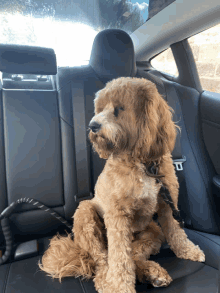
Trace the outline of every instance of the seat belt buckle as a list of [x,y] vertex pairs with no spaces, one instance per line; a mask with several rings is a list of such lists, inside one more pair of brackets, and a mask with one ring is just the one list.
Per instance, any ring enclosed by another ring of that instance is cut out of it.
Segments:
[[76,202],[80,202],[80,201],[92,199],[94,196],[92,192],[91,191],[89,195],[87,194],[78,196],[80,195],[76,194],[74,197]]
[[173,164],[175,165],[176,171],[182,171],[183,169],[183,163],[186,162],[186,157],[184,156],[183,155],[181,159],[177,159],[173,160]]

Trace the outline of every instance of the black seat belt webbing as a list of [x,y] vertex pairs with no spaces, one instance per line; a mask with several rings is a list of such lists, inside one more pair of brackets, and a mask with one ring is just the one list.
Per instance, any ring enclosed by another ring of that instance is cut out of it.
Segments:
[[[172,151],[173,162],[176,168],[176,174],[178,178],[179,186],[179,203],[181,200],[181,207],[185,209],[184,210],[188,211],[186,215],[183,210],[182,208],[180,211],[181,216],[184,220],[185,224],[186,227],[191,228],[192,228],[192,224],[191,220],[189,216],[189,211],[186,200],[187,190],[187,189],[184,172],[184,164],[183,164],[186,160],[186,156],[182,156],[180,134],[178,129],[175,146],[173,152]],[[182,117],[181,114],[181,106],[178,97],[173,86],[173,85],[168,82],[163,82],[164,77],[158,72],[153,73],[145,71],[144,75],[148,77],[149,75],[149,80],[150,80],[156,84],[156,85],[161,83],[162,80],[164,86],[165,86],[166,91],[166,95],[167,101],[170,107],[172,107],[174,111],[174,121],[178,123],[178,118],[176,117]],[[176,99],[172,98],[173,97],[177,97]]]
[[[184,209],[188,210],[187,214],[184,213],[183,209],[180,210],[180,214],[184,220],[186,228],[192,228],[192,223],[190,218],[188,214],[189,214],[189,209],[187,208],[187,204],[185,199],[187,194],[187,189],[184,172],[184,164],[181,169],[178,169],[178,164],[177,162],[176,169],[177,169],[176,174],[178,178],[179,184],[179,201],[181,201],[183,208],[183,202],[185,207]],[[167,92],[167,101],[169,105],[174,111],[174,120],[175,122],[179,122],[177,117],[181,117],[183,120],[181,113],[181,106],[176,92],[172,84],[166,83],[165,85]],[[173,161],[181,162],[183,160],[183,164],[186,159],[183,155],[182,157],[180,134],[179,129],[177,134],[175,146],[173,152],[172,151]],[[175,97],[177,98],[172,98]]]
[[93,194],[91,193],[90,176],[89,172],[90,168],[89,163],[89,154],[87,142],[86,126],[85,111],[84,80],[73,80],[72,83],[72,95],[73,117],[74,126],[75,144],[76,170],[77,172],[77,189],[78,191],[74,198],[77,202],[81,200],[89,199],[93,198]]

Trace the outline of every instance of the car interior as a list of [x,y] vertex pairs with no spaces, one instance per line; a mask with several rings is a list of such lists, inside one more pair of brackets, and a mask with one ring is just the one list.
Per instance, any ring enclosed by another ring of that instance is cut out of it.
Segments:
[[[104,88],[107,82],[119,77],[132,77],[145,78],[155,83],[159,92],[175,111],[173,119],[181,128],[173,154],[173,160],[180,185],[178,206],[185,224],[184,229],[189,239],[204,251],[206,257],[205,264],[177,258],[166,243],[161,248],[160,253],[150,257],[168,271],[173,280],[168,287],[158,288],[136,281],[136,292],[161,292],[214,293],[219,292],[220,234],[220,213],[218,209],[220,194],[220,92],[204,90],[200,80],[194,54],[189,43],[188,38],[219,24],[220,6],[218,0],[210,1],[175,0],[169,3],[130,34],[119,28],[109,28],[99,31],[94,39],[88,64],[81,66],[58,66],[55,49],[35,45],[0,43],[0,70],[1,74],[0,91],[0,133],[1,137],[0,150],[1,180],[0,197],[0,211],[2,212],[16,200],[32,198],[53,210],[72,225],[72,218],[81,200],[93,198],[95,184],[105,164],[105,160],[101,159],[93,150],[88,138],[88,125],[94,114],[94,101],[95,93]],[[24,201],[18,205],[8,219],[13,242],[11,254],[5,263],[0,265],[0,292],[10,293],[15,292],[74,292],[91,293],[96,292],[93,282],[71,277],[63,279],[61,283],[46,276],[37,266],[49,244],[50,239],[59,232],[62,236],[71,232],[67,227],[49,213]],[[178,75],[174,76],[153,67],[151,60],[170,47],[178,70]],[[0,243],[1,257],[7,244],[1,227]]]

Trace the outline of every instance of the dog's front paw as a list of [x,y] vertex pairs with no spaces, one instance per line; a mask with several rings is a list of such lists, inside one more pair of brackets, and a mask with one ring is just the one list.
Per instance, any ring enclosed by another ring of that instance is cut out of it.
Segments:
[[148,261],[148,265],[145,272],[143,280],[143,282],[149,282],[155,287],[167,287],[172,281],[172,279],[166,270],[157,263],[153,261]]
[[205,256],[204,252],[200,249],[198,245],[194,245],[192,242],[193,246],[191,244],[190,247],[186,247],[185,249],[181,249],[180,251],[175,252],[176,256],[179,258],[185,259],[193,261],[201,262],[205,262]]

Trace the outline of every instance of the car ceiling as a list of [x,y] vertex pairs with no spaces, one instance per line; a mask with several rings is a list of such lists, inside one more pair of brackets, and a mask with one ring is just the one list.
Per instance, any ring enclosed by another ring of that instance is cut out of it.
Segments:
[[176,0],[145,23],[130,35],[135,45],[136,61],[147,61],[152,57],[163,51],[175,43],[183,40],[187,38],[219,23],[220,8],[220,4],[219,0],[183,0]]

